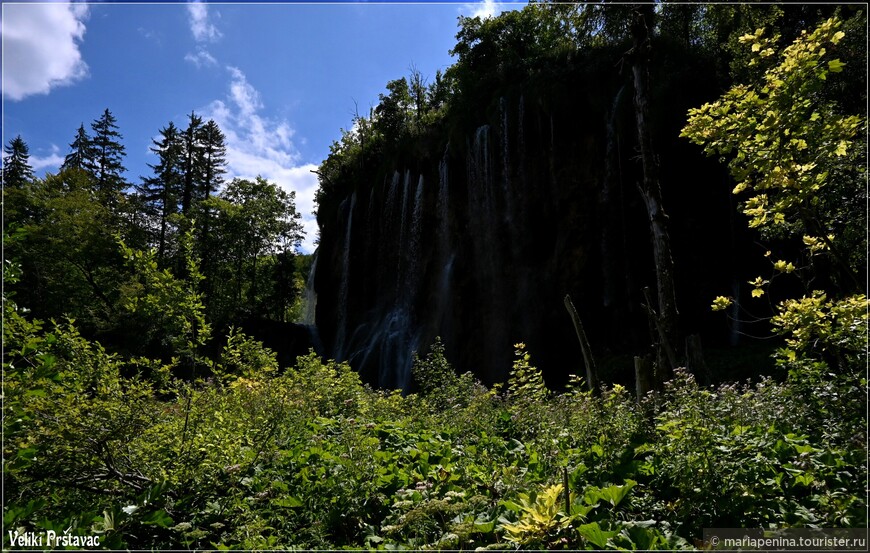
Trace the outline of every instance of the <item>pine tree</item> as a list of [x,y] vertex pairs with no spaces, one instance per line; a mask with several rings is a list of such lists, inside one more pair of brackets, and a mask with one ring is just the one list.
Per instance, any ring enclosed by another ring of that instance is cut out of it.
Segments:
[[162,262],[166,250],[171,216],[178,212],[179,199],[182,193],[183,175],[183,153],[182,134],[171,120],[168,125],[160,131],[161,140],[152,140],[153,146],[149,149],[158,156],[159,162],[155,165],[148,164],[154,173],[153,177],[143,179],[142,184],[137,187],[145,205],[149,216],[159,221],[159,228],[157,232],[158,260]]
[[199,131],[199,142],[201,147],[199,160],[197,164],[199,169],[198,173],[199,179],[196,190],[197,212],[199,220],[198,225],[200,232],[200,254],[203,261],[202,268],[208,279],[206,283],[206,303],[210,299],[212,288],[211,280],[213,276],[213,249],[210,237],[212,218],[212,213],[207,201],[213,194],[217,192],[223,183],[223,176],[226,172],[226,148],[224,135],[215,121],[209,120]]
[[72,143],[70,145],[71,151],[65,158],[61,167],[61,171],[68,169],[79,169],[94,174],[96,169],[95,162],[95,153],[93,143],[86,131],[83,124],[81,124]]
[[188,126],[182,135],[183,175],[182,202],[181,211],[183,215],[188,216],[194,203],[198,181],[197,174],[201,166],[202,140],[202,118],[192,112],[188,117]]
[[120,142],[122,137],[118,130],[115,118],[107,108],[101,117],[93,122],[91,126],[95,134],[92,142],[93,146],[95,166],[95,176],[97,180],[98,190],[107,197],[113,197],[124,189],[124,179],[120,174],[127,170],[122,165],[125,148]]
[[226,154],[225,137],[216,122],[209,120],[201,129],[200,137],[201,151],[200,176],[201,180],[198,189],[197,199],[202,200],[207,199],[217,191],[223,183],[223,176],[226,172]]
[[2,185],[4,189],[8,187],[13,188],[22,188],[35,177],[32,168],[29,164],[29,148],[19,134],[17,137],[11,140],[4,150],[7,155],[3,158],[2,179]]

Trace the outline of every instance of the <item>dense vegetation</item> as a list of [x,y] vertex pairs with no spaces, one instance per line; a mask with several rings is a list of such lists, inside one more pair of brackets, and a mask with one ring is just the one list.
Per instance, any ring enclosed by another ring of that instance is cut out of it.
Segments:
[[19,136],[8,144],[4,161],[4,258],[22,264],[21,281],[8,287],[35,317],[46,320],[72,318],[87,338],[97,338],[112,351],[126,355],[144,353],[169,360],[173,353],[170,336],[177,333],[169,317],[155,318],[153,313],[131,314],[127,306],[149,291],[119,247],[120,241],[136,250],[153,249],[153,264],[190,282],[187,265],[196,255],[204,281],[196,283],[209,322],[221,331],[253,318],[289,323],[301,317],[301,293],[309,259],[296,254],[303,232],[295,206],[295,195],[261,178],[224,180],[226,169],[224,137],[217,124],[190,113],[187,129],[179,130],[171,121],[152,143],[157,163],[150,166],[154,173],[133,184],[125,180],[123,164],[125,152],[114,116],[108,109],[92,124],[93,138],[81,126],[58,173],[35,178],[28,164],[28,147]]
[[[191,114],[186,131],[169,124],[155,143],[154,175],[133,186],[122,179],[124,150],[110,111],[93,123],[93,139],[81,126],[60,173],[35,178],[23,140],[11,140],[4,161],[3,445],[4,547],[17,530],[99,535],[101,547],[142,549],[381,548],[679,549],[700,546],[701,530],[714,527],[867,527],[867,380],[866,217],[866,120],[843,90],[866,89],[866,76],[841,60],[866,54],[863,12],[828,18],[807,9],[665,5],[657,28],[663,43],[685,39],[729,55],[719,69],[735,79],[719,99],[689,112],[682,135],[729,164],[742,212],[768,250],[770,275],[752,280],[753,297],[786,297],[772,306],[771,331],[783,341],[775,356],[777,377],[703,386],[685,368],[644,396],[605,381],[597,390],[575,376],[563,391],[549,390],[524,344],[516,344],[509,381],[487,388],[465,367],[452,367],[440,341],[414,359],[414,393],[372,389],[349,366],[310,354],[281,365],[275,353],[233,326],[254,315],[276,321],[299,320],[301,284],[308,261],[294,253],[300,232],[292,196],[262,179],[221,182],[225,163],[220,129]],[[427,87],[419,73],[390,83],[377,108],[343,136],[321,168],[322,207],[359,172],[423,138],[446,112],[468,109],[466,99],[521,70],[552,79],[562,62],[580,48],[616,48],[628,40],[632,9],[533,6],[492,19],[461,19],[456,64]],[[726,309],[732,299],[720,295],[711,308]]]

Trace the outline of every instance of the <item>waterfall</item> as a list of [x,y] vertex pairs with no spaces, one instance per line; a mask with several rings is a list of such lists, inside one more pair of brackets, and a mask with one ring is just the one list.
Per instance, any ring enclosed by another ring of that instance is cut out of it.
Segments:
[[408,265],[407,269],[408,273],[408,282],[405,290],[406,298],[406,303],[413,305],[418,289],[420,279],[421,235],[422,210],[423,206],[423,186],[424,180],[422,175],[420,175],[415,193],[410,225],[409,247],[407,253]]
[[307,326],[311,327],[315,325],[317,294],[314,287],[317,263],[318,258],[315,252],[311,266],[303,297],[304,307],[303,323]]
[[[421,331],[414,310],[423,274],[422,265],[422,249],[424,209],[424,177],[419,175],[414,185],[410,169],[401,174],[395,170],[389,183],[385,180],[386,193],[381,220],[377,223],[371,217],[367,225],[379,224],[381,229],[376,282],[372,284],[380,299],[379,306],[370,312],[365,323],[357,325],[350,333],[344,311],[339,313],[339,335],[342,339],[340,353],[357,366],[376,367],[378,384],[385,387],[407,389],[411,381],[412,356],[419,346]],[[342,289],[339,293],[340,300],[347,297],[345,277],[348,271],[342,270]],[[350,230],[349,226],[345,244],[349,244]]]
[[448,165],[449,143],[445,148],[444,154],[439,164],[439,187],[438,191],[439,227],[439,240],[442,256],[446,253],[449,242],[449,206],[448,173]]
[[[338,360],[343,360],[345,356],[346,340],[348,332],[347,311],[350,266],[350,248],[352,233],[352,226],[353,214],[356,202],[356,192],[354,192],[350,199],[350,204],[347,215],[347,222],[345,238],[343,246],[342,267],[341,277],[338,300],[338,336],[333,353],[333,357]],[[343,211],[343,207],[347,202],[346,198],[339,210]]]
[[439,334],[446,339],[449,332],[450,311],[452,303],[451,276],[456,253],[452,251],[451,243],[449,197],[449,142],[439,163],[438,213],[439,217],[438,248],[439,261],[441,269],[437,292],[433,297],[434,305],[432,310],[433,316],[432,321],[436,327]]
[[615,197],[621,189],[620,178],[618,173],[619,157],[617,142],[617,115],[619,104],[625,89],[624,84],[616,94],[606,124],[606,140],[603,184],[598,197],[599,209],[602,219],[600,226],[601,230],[601,237],[599,245],[602,261],[601,266],[603,287],[601,295],[603,307],[608,308],[615,302],[619,302],[620,288],[621,284],[618,280],[617,275],[625,272],[625,267],[619,267],[617,259],[623,257],[614,250],[618,241],[614,235],[616,231],[616,220]]
[[482,194],[482,202],[487,211],[487,215],[491,215],[491,201],[492,197],[491,184],[491,163],[489,151],[489,137],[490,125],[483,125],[477,129],[475,136],[475,166],[477,173],[478,181],[481,185],[479,190]]
[[508,118],[507,101],[505,97],[501,97],[499,104],[501,116],[502,156],[502,180],[504,200],[504,208],[505,218],[508,223],[511,223],[513,218],[513,206],[510,174],[509,135]]
[[317,294],[315,288],[316,269],[318,258],[317,252],[315,251],[309,273],[304,292],[303,299],[304,310],[302,322],[308,332],[311,344],[316,352],[321,353],[324,351],[323,346],[316,323],[316,316]]
[[367,260],[375,259],[378,254],[378,238],[376,237],[375,210],[374,208],[376,197],[375,193],[376,187],[372,186],[370,191],[368,203],[366,211],[366,218],[363,224],[365,231],[365,255]]
[[409,203],[409,191],[410,171],[406,170],[403,181],[401,215],[399,226],[398,239],[395,250],[398,253],[396,263],[396,291],[397,297],[402,297],[402,287],[407,276],[406,271],[407,269],[406,256],[401,253],[406,251],[407,230]]
[[398,171],[394,171],[387,190],[380,220],[380,240],[376,274],[377,278],[375,285],[379,295],[383,291],[391,288],[392,279],[397,278],[395,271],[388,269],[395,254],[397,245],[393,240],[396,235],[395,226],[395,207],[397,190],[400,176]]
[[517,229],[525,229],[529,228],[528,214],[528,204],[526,192],[527,188],[526,173],[526,158],[524,128],[525,116],[524,109],[524,96],[521,95],[518,102],[518,107],[516,131],[517,137],[516,155],[518,159],[517,171],[519,183],[514,188],[514,208],[516,212],[516,219],[515,224]]

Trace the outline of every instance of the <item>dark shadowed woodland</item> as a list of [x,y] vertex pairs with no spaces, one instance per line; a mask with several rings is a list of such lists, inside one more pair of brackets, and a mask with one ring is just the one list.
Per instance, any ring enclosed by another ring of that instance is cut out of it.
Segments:
[[452,66],[431,76],[412,68],[386,84],[377,102],[341,130],[317,172],[318,251],[301,254],[302,229],[293,194],[264,179],[226,179],[226,148],[220,127],[192,112],[184,121],[156,122],[149,175],[127,177],[122,128],[109,108],[70,133],[69,153],[58,173],[33,174],[27,144],[18,136],[5,145],[3,161],[3,547],[19,532],[98,535],[101,547],[117,549],[704,549],[703,528],[867,528],[867,36],[866,5],[537,4],[487,19],[459,17]]

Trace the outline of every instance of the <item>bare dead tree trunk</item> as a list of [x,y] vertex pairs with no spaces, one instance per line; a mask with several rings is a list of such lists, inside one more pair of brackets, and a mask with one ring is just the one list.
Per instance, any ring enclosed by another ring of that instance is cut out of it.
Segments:
[[[678,318],[674,282],[674,267],[667,228],[668,218],[663,210],[658,161],[654,151],[649,126],[649,76],[650,36],[654,14],[653,4],[637,6],[632,26],[633,47],[630,53],[635,91],[634,100],[638,137],[643,168],[643,183],[639,186],[648,214],[653,246],[657,285],[658,305],[657,325],[662,337],[662,346],[666,352],[674,352],[679,341]],[[677,361],[669,354],[670,367],[662,367],[660,379],[669,377],[675,367]]]
[[648,359],[644,357],[636,356],[634,358],[636,396],[637,400],[639,404],[652,388],[651,382],[652,380],[652,371]]
[[571,300],[569,295],[565,295],[564,302],[567,310],[573,322],[580,344],[586,370],[587,382],[590,391],[596,396],[600,393],[597,369],[591,351],[591,347],[589,343],[581,320]]

